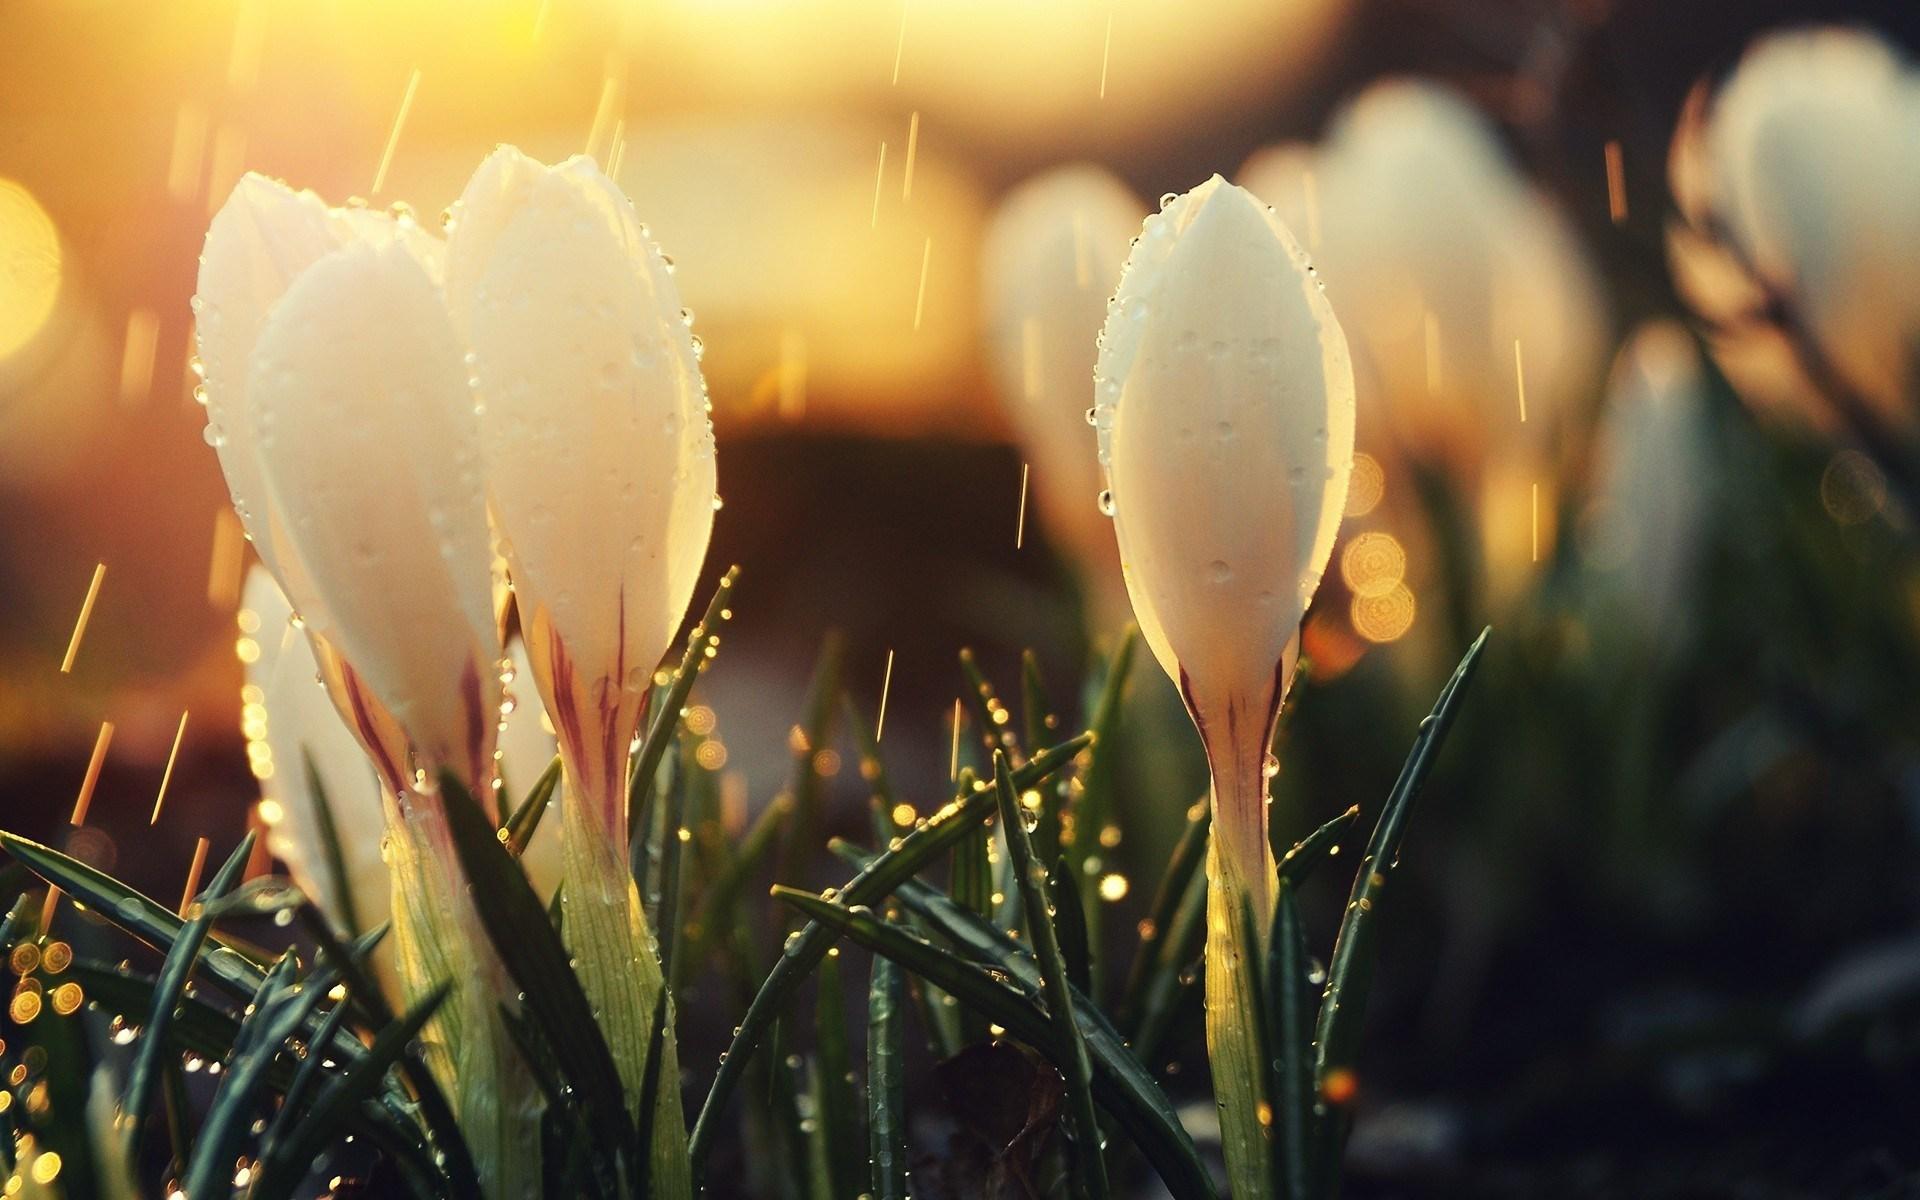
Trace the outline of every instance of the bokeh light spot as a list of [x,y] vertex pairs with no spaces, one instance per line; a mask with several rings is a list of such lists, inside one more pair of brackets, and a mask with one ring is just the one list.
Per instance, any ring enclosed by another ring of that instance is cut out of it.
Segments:
[[51,218],[24,186],[0,176],[0,360],[13,355],[43,328],[52,313],[59,292],[62,264],[59,236]]
[[1388,595],[1403,582],[1407,563],[1406,551],[1395,538],[1385,532],[1369,531],[1360,534],[1349,541],[1342,553],[1340,564],[1342,577],[1348,587],[1356,596],[1369,598]]
[[1355,631],[1369,641],[1380,644],[1396,641],[1410,629],[1415,617],[1417,606],[1414,594],[1403,584],[1396,584],[1384,594],[1372,596],[1356,595],[1352,600],[1350,615]]

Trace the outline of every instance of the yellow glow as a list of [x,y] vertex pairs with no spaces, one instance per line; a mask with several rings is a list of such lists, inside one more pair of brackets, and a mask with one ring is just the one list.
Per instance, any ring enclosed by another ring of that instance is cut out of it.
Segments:
[[15,353],[42,329],[52,314],[60,289],[62,258],[59,236],[50,217],[24,185],[0,177],[0,360]]
[[911,804],[902,802],[895,805],[892,810],[891,815],[894,824],[898,827],[908,827],[913,825],[917,819],[917,812]]
[[1104,876],[1099,882],[1099,891],[1102,899],[1109,902],[1117,902],[1126,896],[1130,888],[1129,880],[1124,876],[1116,873]]
[[1369,531],[1351,539],[1342,553],[1340,564],[1342,577],[1351,591],[1358,597],[1374,597],[1387,595],[1400,585],[1404,578],[1407,561],[1405,550],[1395,538],[1383,532]]
[[49,1183],[56,1179],[62,1168],[62,1161],[58,1153],[50,1150],[42,1153],[34,1159],[31,1169],[32,1176],[35,1181],[42,1184]]

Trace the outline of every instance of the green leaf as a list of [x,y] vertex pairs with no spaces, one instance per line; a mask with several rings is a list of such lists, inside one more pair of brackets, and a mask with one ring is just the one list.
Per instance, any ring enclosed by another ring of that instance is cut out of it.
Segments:
[[1276,1126],[1273,1193],[1284,1200],[1312,1200],[1310,1185],[1314,1175],[1309,1157],[1317,1143],[1313,1131],[1316,1120],[1313,1036],[1314,999],[1310,960],[1301,919],[1291,883],[1283,878],[1278,884],[1275,913],[1267,957],[1264,996],[1266,1004],[1266,1042],[1272,1074],[1268,1085]]
[[[298,912],[301,922],[314,941],[320,958],[346,981],[348,996],[342,1007],[352,1006],[364,1015],[367,1027],[378,1032],[396,1019],[378,985],[365,968],[366,960],[389,927],[383,924],[350,947],[342,943],[320,909],[309,905]],[[417,1051],[407,1045],[396,1065],[414,1091],[421,1116],[445,1165],[446,1175],[457,1191],[479,1187],[477,1169],[461,1129],[441,1086]],[[314,1041],[315,1046],[344,1045],[349,1051],[342,1056],[349,1061],[358,1057],[363,1048],[357,1039],[320,1036]]]
[[963,648],[959,653],[960,666],[968,686],[962,697],[980,731],[982,746],[987,753],[1004,752],[1016,768],[1025,761],[1010,720],[1010,712],[998,697],[996,689],[981,669],[971,648]]
[[1296,887],[1319,865],[1336,854],[1343,839],[1349,835],[1360,814],[1360,806],[1354,805],[1322,825],[1290,849],[1279,859],[1278,874],[1283,879],[1292,881]]
[[908,1143],[903,1059],[902,984],[901,970],[889,957],[873,956],[868,1000],[867,1089],[870,1183],[873,1200],[907,1200]]
[[350,1066],[317,1098],[305,1118],[292,1126],[289,1136],[264,1148],[255,1172],[252,1200],[273,1200],[291,1194],[322,1149],[344,1135],[353,1114],[383,1087],[387,1073],[450,992],[451,983],[441,982],[401,1020],[382,1029],[364,1055]]
[[[302,746],[302,763],[309,794],[312,801],[327,876],[339,909],[338,918],[350,936],[358,936],[362,929],[351,878],[331,805],[310,750]],[[370,777],[367,782],[370,788],[375,785]]]
[[326,987],[301,983],[295,976],[295,961],[291,952],[267,974],[237,1037],[233,1057],[210,1106],[185,1177],[188,1196],[216,1196],[229,1191],[234,1161],[246,1142],[270,1068],[290,1037],[299,1031],[324,995]]
[[1142,989],[1135,1026],[1130,1037],[1141,1062],[1151,1064],[1158,1055],[1180,1009],[1182,997],[1194,984],[1194,967],[1204,943],[1208,885],[1205,873],[1192,874],[1168,927],[1159,943],[1157,957]]
[[1161,951],[1171,933],[1181,899],[1204,859],[1211,825],[1211,806],[1205,798],[1190,807],[1186,815],[1187,824],[1175,846],[1155,891],[1138,946],[1134,952],[1117,1011],[1118,1022],[1122,1029],[1137,1030],[1139,1011],[1154,970],[1160,965]]
[[1026,831],[1018,792],[1014,788],[1005,751],[994,751],[994,780],[1001,822],[1009,849],[1012,872],[1024,905],[1027,929],[1041,974],[1046,1007],[1055,1038],[1063,1051],[1059,1064],[1067,1086],[1068,1111],[1071,1117],[1076,1177],[1081,1194],[1101,1200],[1110,1193],[1091,1091],[1092,1067],[1069,993],[1068,971],[1053,922],[1053,905],[1048,893],[1044,867],[1034,859]]
[[866,1140],[860,1124],[861,1107],[849,1047],[838,955],[828,954],[819,967],[815,1019],[821,1105],[816,1114],[828,1153],[834,1197],[856,1196],[867,1173],[860,1148]]
[[685,843],[680,835],[686,826],[685,809],[693,771],[699,770],[693,753],[694,737],[682,734],[681,768],[668,788],[662,807],[657,899],[650,907],[663,980],[673,980],[684,933],[682,862]]
[[506,850],[476,802],[450,772],[443,772],[440,783],[449,832],[479,918],[505,969],[524,994],[524,1010],[552,1051],[563,1075],[579,1094],[581,1105],[600,1145],[610,1154],[628,1150],[634,1145],[617,1071],[604,1036],[571,965],[569,955],[519,864]]
[[1071,876],[1071,864],[1065,856],[1059,856],[1047,880],[1047,888],[1055,909],[1054,925],[1068,979],[1079,991],[1090,994],[1092,990],[1091,974],[1092,954],[1089,944],[1086,918],[1077,889]]
[[165,1051],[167,1030],[214,919],[205,906],[225,895],[233,887],[251,852],[255,834],[249,832],[188,909],[196,915],[186,921],[166,956],[156,984],[152,1007],[144,1024],[145,1037],[136,1054],[123,1095],[122,1110],[131,1145],[137,1149],[160,1074],[161,1056]]
[[[166,955],[181,936],[188,923],[172,910],[94,868],[52,848],[0,830],[0,847],[43,879],[58,886],[72,898],[142,942]],[[226,940],[209,931],[203,937],[213,948],[200,947],[198,966],[206,972],[207,979],[233,999],[247,1001],[265,977],[265,967]]]
[[734,564],[722,575],[699,622],[689,632],[685,651],[632,766],[629,781],[628,843],[640,839],[642,815],[648,810],[655,774],[669,746],[696,678],[717,649],[719,624],[730,617],[730,598],[741,568]]
[[851,696],[846,696],[843,707],[846,720],[859,757],[859,767],[862,778],[868,782],[870,818],[877,844],[884,846],[906,830],[892,819],[896,799],[877,740]]
[[783,877],[798,877],[805,867],[803,856],[819,844],[822,837],[821,778],[815,765],[819,752],[826,747],[833,733],[833,719],[839,708],[840,678],[844,652],[844,638],[836,632],[824,637],[809,686],[801,720],[790,735],[791,765],[787,793],[793,797],[795,836],[785,844],[780,872]]
[[557,754],[537,779],[531,790],[511,815],[505,827],[507,834],[506,844],[510,852],[517,857],[523,854],[530,843],[563,778],[562,759]]
[[1073,824],[1075,835],[1070,854],[1087,921],[1090,945],[1100,943],[1100,914],[1096,875],[1087,871],[1088,858],[1100,856],[1100,834],[1110,819],[1116,790],[1118,734],[1122,713],[1122,699],[1138,640],[1137,630],[1129,624],[1113,650],[1090,723],[1095,740],[1081,775],[1082,788],[1074,803]]
[[[706,1156],[717,1133],[720,1113],[777,1016],[783,1011],[791,994],[833,942],[832,934],[815,922],[789,937],[778,960],[760,985],[724,1057],[690,1136],[690,1153],[697,1181],[701,1177]],[[991,811],[996,801],[989,790],[963,793],[912,831],[839,891],[839,902],[847,906],[878,902],[906,879],[911,878],[975,826]],[[1058,771],[1091,742],[1092,734],[1081,734],[1036,757],[1014,775],[1016,786],[1032,787]]]
[[[899,927],[880,921],[864,904],[849,908],[794,889],[776,887],[775,894],[813,919],[939,986],[1060,1065],[1068,1049],[1058,1044],[1037,983],[1025,984],[1017,973],[970,962]],[[1097,1102],[1119,1122],[1155,1169],[1175,1200],[1210,1200],[1215,1194],[1209,1174],[1165,1095],[1091,1003],[1079,996],[1073,1001],[1093,1069],[1092,1092]],[[1038,970],[1027,957],[1025,970],[1036,977]]]
[[[637,1132],[637,1145],[644,1147],[653,1146],[653,1124],[657,1110],[662,1076],[661,1068],[664,1058],[665,1037],[668,1025],[667,990],[663,988],[657,997],[650,1023],[649,1045],[641,1082],[638,1111],[642,1114],[640,1127]],[[649,1196],[652,1155],[641,1153],[636,1156],[634,1195]]]
[[[1354,1060],[1374,965],[1378,907],[1398,855],[1413,800],[1433,768],[1439,750],[1454,719],[1467,682],[1471,679],[1490,633],[1489,628],[1474,641],[1441,692],[1432,713],[1422,721],[1412,749],[1383,808],[1358,869],[1336,942],[1316,1025],[1317,1077],[1323,1086],[1330,1072],[1349,1068]],[[1321,1172],[1335,1173],[1344,1137],[1344,1113],[1329,1112],[1322,1134]]]

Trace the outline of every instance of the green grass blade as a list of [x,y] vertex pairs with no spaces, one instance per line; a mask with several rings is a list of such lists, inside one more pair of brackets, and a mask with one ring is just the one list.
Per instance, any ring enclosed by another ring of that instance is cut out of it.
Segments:
[[[166,955],[180,937],[188,922],[168,908],[98,870],[55,849],[0,830],[0,847],[44,880],[60,887],[65,893],[130,935]],[[224,939],[209,931],[199,954],[199,965],[208,979],[234,1000],[247,1001],[264,978],[266,967]]]
[[1422,721],[1411,751],[1377,821],[1358,869],[1335,945],[1316,1030],[1319,1073],[1352,1064],[1371,977],[1378,905],[1397,858],[1413,800],[1430,772],[1489,635],[1485,631],[1473,643],[1440,694],[1432,714]]
[[1021,666],[1023,719],[1025,743],[1031,751],[1037,752],[1050,743],[1060,722],[1046,694],[1045,685],[1037,657],[1032,649],[1023,650]]
[[[346,982],[348,996],[342,1007],[350,1007],[362,1013],[367,1027],[376,1032],[394,1022],[395,1016],[372,976],[366,972],[365,961],[388,927],[383,925],[351,946],[343,944],[320,910],[310,905],[299,911],[300,922],[314,940],[319,957]],[[414,1092],[423,1122],[444,1162],[446,1175],[456,1189],[479,1188],[477,1168],[451,1106],[439,1084],[417,1051],[408,1045],[398,1061],[399,1070]],[[358,1057],[363,1049],[358,1039],[350,1037],[330,1038],[316,1038],[314,1045],[333,1045],[348,1062]]]
[[560,785],[563,775],[562,761],[557,754],[537,779],[531,790],[510,816],[505,828],[507,832],[506,844],[511,853],[518,856],[525,852]]
[[872,1200],[907,1200],[908,1143],[903,1060],[904,1034],[901,1007],[904,992],[900,968],[889,957],[873,956],[868,1000],[867,1083],[869,1178]]
[[310,982],[303,986],[294,976],[294,959],[290,955],[269,972],[241,1029],[230,1064],[211,1103],[185,1177],[188,1196],[218,1196],[230,1189],[234,1161],[247,1140],[269,1069],[288,1041],[305,1023],[328,989]]
[[861,1105],[849,1047],[839,956],[831,953],[824,958],[817,973],[818,986],[815,1015],[818,1080],[821,1104],[816,1116],[824,1139],[835,1197],[858,1195],[867,1172],[862,1151],[866,1136],[860,1124]]
[[166,1033],[213,921],[205,906],[227,894],[237,880],[251,852],[255,836],[250,831],[187,910],[196,914],[186,921],[167,954],[157,980],[152,1007],[143,1025],[144,1037],[130,1070],[121,1105],[131,1145],[137,1150],[160,1074],[161,1057],[166,1047]]
[[1068,969],[1054,924],[1054,906],[1048,892],[1045,867],[1034,859],[1018,794],[1012,781],[1006,752],[994,752],[994,783],[1014,877],[1022,898],[1031,945],[1041,972],[1045,1002],[1056,1040],[1063,1049],[1061,1068],[1066,1084],[1079,1192],[1096,1200],[1104,1200],[1110,1191],[1102,1151],[1101,1134],[1091,1093],[1092,1067],[1068,989]]
[[[323,1065],[331,1056],[317,1049],[308,1053],[296,1070],[293,1080],[287,1089],[273,1123],[263,1136],[263,1145],[283,1135],[285,1128],[304,1110],[306,1102],[323,1077]],[[353,1005],[344,997],[330,1009],[321,1024],[318,1045],[328,1045],[344,1025]]]
[[758,815],[741,840],[737,853],[727,860],[722,870],[704,889],[696,916],[684,926],[685,947],[676,957],[684,966],[683,977],[689,977],[705,960],[712,947],[728,938],[736,927],[734,916],[745,885],[767,862],[777,847],[780,836],[793,812],[794,802],[791,796],[783,794],[774,798]]
[[1269,1087],[1276,1125],[1274,1194],[1284,1200],[1312,1200],[1310,1184],[1315,1175],[1308,1157],[1318,1142],[1313,1132],[1316,1119],[1314,1051],[1312,1046],[1315,1005],[1309,953],[1292,885],[1284,879],[1278,884],[1276,907],[1266,965],[1267,1043],[1272,1072]]
[[880,749],[871,729],[850,695],[843,703],[844,715],[859,758],[859,769],[862,777],[869,785],[870,820],[877,845],[885,846],[895,837],[905,832],[905,827],[896,823],[893,816],[897,801]]
[[[1025,742],[1030,753],[1037,753],[1051,743],[1059,726],[1059,720],[1047,696],[1037,657],[1029,648],[1022,654],[1022,706]],[[1052,861],[1061,854],[1061,812],[1065,790],[1057,783],[1040,790],[1041,800],[1037,813],[1038,819],[1031,836],[1036,855],[1043,861]]]
[[663,980],[672,980],[684,934],[684,917],[682,911],[682,865],[685,842],[681,836],[686,824],[686,810],[689,789],[693,786],[693,772],[700,769],[695,762],[692,736],[683,735],[679,770],[663,798],[657,900],[649,907]]
[[649,807],[655,775],[670,743],[696,678],[717,650],[720,623],[731,618],[730,601],[741,568],[734,564],[722,575],[699,622],[689,632],[686,649],[632,766],[629,784],[629,844],[640,838],[642,817]]
[[1010,712],[998,697],[997,691],[980,667],[976,656],[970,648],[963,648],[959,653],[960,668],[967,684],[963,699],[980,731],[982,748],[990,756],[996,752],[1005,753],[1016,768],[1024,762],[1024,756],[1012,725]]
[[[1378,819],[1359,867],[1337,937],[1316,1025],[1317,1075],[1323,1085],[1330,1072],[1349,1069],[1355,1057],[1374,965],[1378,910],[1390,874],[1396,863],[1413,799],[1430,773],[1491,631],[1486,630],[1473,642],[1439,696],[1431,714],[1422,721],[1408,757]],[[1346,1125],[1344,1113],[1328,1112],[1321,1134],[1322,1145],[1316,1165],[1325,1179],[1336,1175]]]
[[1337,853],[1343,840],[1350,834],[1360,815],[1359,805],[1354,805],[1322,825],[1283,854],[1278,861],[1278,873],[1281,878],[1290,881],[1297,887],[1314,869]]
[[579,1094],[582,1107],[602,1147],[610,1153],[632,1147],[632,1131],[612,1054],[572,967],[569,955],[519,864],[506,850],[476,802],[450,773],[442,772],[441,797],[451,838],[479,918],[505,969],[524,994],[524,1010],[552,1050],[563,1074]]
[[[356,936],[363,931],[350,874],[331,805],[310,750],[302,746],[302,763],[308,789],[312,802],[327,875],[337,902],[339,920],[350,936]],[[370,778],[365,781],[372,787],[374,782]]]
[[[781,955],[758,988],[719,1067],[689,1140],[696,1181],[701,1177],[706,1154],[718,1132],[719,1115],[792,993],[834,940],[828,930],[816,922],[789,937]],[[931,816],[838,891],[838,903],[849,906],[879,902],[904,880],[911,878],[982,821],[997,803],[990,790],[965,793]],[[1016,786],[1032,787],[1053,775],[1091,742],[1092,734],[1081,734],[1036,757],[1014,775]]]
[[1054,907],[1054,926],[1068,981],[1083,993],[1092,994],[1092,955],[1086,918],[1077,889],[1071,876],[1071,864],[1065,856],[1059,856],[1047,878],[1047,890]]
[[449,993],[451,984],[443,982],[429,993],[401,1020],[382,1029],[364,1055],[347,1068],[316,1100],[306,1117],[292,1127],[291,1136],[264,1150],[257,1166],[251,1200],[274,1200],[291,1195],[321,1150],[344,1134],[354,1113],[383,1087],[388,1072]]
[[[848,908],[795,889],[775,888],[775,895],[825,926],[876,953],[892,959],[904,969],[938,985],[1059,1065],[1067,1050],[1058,1043],[1037,986],[1024,987],[1014,975],[963,959],[897,926],[880,921],[865,905]],[[1093,1068],[1092,1092],[1097,1102],[1126,1130],[1176,1200],[1211,1200],[1215,1193],[1205,1166],[1163,1092],[1084,998],[1075,1001]],[[1038,972],[1029,959],[1028,971]]]
[[1179,1012],[1182,998],[1193,984],[1194,969],[1204,942],[1208,887],[1205,873],[1193,874],[1159,947],[1158,957],[1141,992],[1136,1026],[1130,1037],[1141,1061],[1150,1064],[1157,1056]]
[[[667,992],[663,989],[657,997],[650,1023],[649,1048],[642,1076],[638,1111],[642,1114],[640,1127],[637,1132],[637,1146],[646,1147],[653,1145],[653,1122],[657,1109],[662,1077],[661,1069],[668,1021]],[[643,1152],[636,1154],[634,1195],[650,1196],[651,1155]]]
[[1137,1030],[1139,1010],[1152,973],[1159,964],[1162,948],[1171,932],[1181,899],[1204,860],[1211,826],[1211,805],[1204,798],[1187,810],[1187,822],[1157,885],[1148,913],[1142,924],[1140,941],[1134,953],[1117,1010],[1118,1022],[1122,1029]]
[[839,710],[840,681],[845,645],[844,637],[837,633],[829,633],[823,641],[808,687],[801,720],[789,734],[791,765],[787,793],[793,798],[794,837],[785,842],[780,869],[781,878],[798,878],[805,868],[805,856],[822,842],[821,777],[815,765],[820,751],[826,748],[833,734],[833,721]]
[[1096,739],[1081,775],[1082,788],[1074,803],[1073,824],[1074,840],[1069,852],[1087,920],[1090,944],[1100,943],[1100,901],[1097,892],[1099,871],[1088,870],[1089,860],[1102,857],[1100,837],[1112,814],[1116,789],[1118,736],[1126,683],[1139,639],[1136,628],[1127,626],[1108,661],[1107,671],[1091,716],[1090,727]]

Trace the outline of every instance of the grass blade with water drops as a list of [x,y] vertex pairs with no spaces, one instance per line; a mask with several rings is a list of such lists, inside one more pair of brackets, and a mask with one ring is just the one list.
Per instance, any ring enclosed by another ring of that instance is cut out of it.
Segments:
[[1315,1174],[1309,1159],[1317,1143],[1313,1131],[1317,1118],[1313,1040],[1315,988],[1310,976],[1311,964],[1304,931],[1291,883],[1283,879],[1278,885],[1263,991],[1266,1003],[1266,1041],[1271,1072],[1268,1088],[1276,1126],[1273,1150],[1274,1194],[1282,1200],[1311,1200],[1310,1184]]
[[1101,933],[1097,870],[1088,870],[1089,860],[1101,857],[1101,836],[1113,809],[1117,772],[1118,736],[1126,684],[1138,642],[1137,629],[1129,623],[1113,650],[1088,724],[1096,739],[1080,776],[1081,790],[1074,804],[1072,824],[1075,835],[1069,852],[1087,920],[1089,944],[1099,944]]
[[1116,1012],[1118,1024],[1124,1029],[1137,1028],[1137,1014],[1153,971],[1159,961],[1161,948],[1172,931],[1173,923],[1189,883],[1204,861],[1211,824],[1211,806],[1204,798],[1188,809],[1186,823],[1158,883],[1146,917],[1142,923],[1140,940],[1135,950]]
[[524,1010],[552,1051],[563,1074],[579,1095],[588,1122],[608,1154],[629,1150],[634,1144],[617,1071],[603,1033],[545,909],[516,860],[506,850],[475,801],[451,773],[442,772],[440,787],[450,835],[482,926],[506,970],[524,994]]
[[[668,993],[664,988],[657,997],[650,1023],[649,1047],[645,1067],[642,1074],[638,1112],[642,1114],[637,1141],[642,1148],[653,1144],[653,1121],[657,1110],[662,1078],[662,1063],[668,1020]],[[651,1156],[642,1153],[636,1156],[634,1195],[650,1196]]]
[[702,668],[717,649],[719,624],[731,617],[730,600],[741,569],[735,564],[722,575],[699,622],[689,632],[686,649],[632,765],[629,783],[628,842],[639,840],[641,818],[648,808],[655,774],[670,744],[693,685]]
[[295,961],[291,952],[269,972],[241,1027],[230,1063],[207,1113],[185,1177],[185,1190],[190,1197],[214,1196],[225,1192],[233,1175],[233,1163],[245,1143],[270,1068],[289,1040],[307,1021],[327,989],[310,981],[303,985],[295,976]]
[[[944,950],[901,926],[883,922],[865,905],[846,908],[809,893],[781,887],[774,894],[832,930],[876,953],[893,959],[906,971],[933,982],[1007,1030],[1008,1034],[1033,1047],[1058,1065],[1067,1052],[1057,1041],[1042,999],[1037,966],[1022,952],[1022,972],[999,970]],[[1176,1200],[1209,1200],[1216,1195],[1209,1175],[1170,1102],[1090,1002],[1074,998],[1093,1068],[1092,1089],[1095,1100],[1126,1130]]]
[[264,1150],[256,1170],[250,1200],[274,1200],[291,1195],[321,1150],[337,1138],[353,1113],[384,1086],[386,1074],[446,997],[452,985],[443,982],[427,994],[405,1017],[381,1030],[360,1060],[350,1065],[315,1101],[306,1118],[293,1126],[289,1137]]
[[[1323,1089],[1331,1073],[1352,1068],[1372,977],[1379,904],[1396,861],[1413,800],[1431,771],[1491,631],[1484,629],[1468,650],[1439,695],[1432,713],[1421,722],[1416,739],[1376,824],[1359,867],[1336,940],[1316,1025],[1317,1077]],[[1337,1162],[1345,1137],[1345,1113],[1333,1109],[1325,1116],[1316,1165],[1324,1177],[1337,1172]]]
[[[335,897],[338,918],[350,937],[356,937],[363,931],[351,877],[330,801],[309,748],[302,747],[302,765],[315,816],[315,820],[328,879]],[[366,782],[373,787],[370,777]]]
[[[770,1027],[802,980],[834,940],[826,928],[815,922],[789,937],[778,960],[758,988],[722,1060],[689,1140],[696,1181],[701,1177],[705,1156],[718,1132],[719,1116]],[[905,879],[910,879],[984,819],[997,803],[990,789],[962,794],[899,840],[899,845],[881,856],[838,891],[836,903],[849,907],[880,901]],[[1016,786],[1033,786],[1052,776],[1091,743],[1092,735],[1085,732],[1036,757],[1014,775]]]
[[873,1200],[906,1200],[908,1152],[903,1059],[904,1034],[901,1007],[904,992],[900,968],[886,956],[873,955],[868,1002],[867,1085],[869,1184]]
[[[60,887],[66,894],[127,933],[165,955],[182,934],[188,922],[172,910],[132,888],[55,849],[0,830],[0,847],[44,880]],[[199,965],[208,979],[234,1000],[246,1001],[265,977],[266,967],[232,943],[209,931],[199,952]]]
[[156,982],[152,1007],[143,1026],[145,1039],[136,1053],[121,1100],[130,1145],[137,1151],[160,1072],[168,1028],[212,924],[212,917],[204,907],[228,893],[236,882],[252,850],[254,834],[248,833],[187,910],[194,915],[186,921],[166,956]]
[[1082,993],[1092,994],[1091,976],[1093,956],[1089,941],[1086,917],[1077,890],[1071,877],[1071,864],[1064,855],[1056,859],[1054,866],[1047,879],[1047,889],[1054,908],[1054,927],[1069,982]]
[[849,1045],[839,955],[830,952],[822,961],[817,972],[818,987],[815,1011],[816,1038],[821,1104],[816,1113],[825,1142],[834,1196],[858,1195],[867,1172],[862,1149],[866,1140],[859,1117],[862,1111]]
[[534,785],[518,807],[513,811],[504,827],[507,833],[506,844],[510,852],[516,856],[523,854],[528,846],[560,785],[563,774],[562,760],[556,755],[537,779]]
[[[1053,902],[1049,899],[1045,867],[1034,859],[1018,794],[1013,785],[1005,751],[994,752],[994,783],[1014,877],[1022,898],[1033,954],[1039,965],[1049,1019],[1066,1061],[1059,1064],[1067,1086],[1068,1110],[1071,1116],[1076,1178],[1081,1192],[1095,1200],[1103,1200],[1109,1192],[1100,1131],[1091,1094],[1092,1068],[1069,991],[1068,971],[1054,924]],[[1084,924],[1079,931],[1084,939]]]

